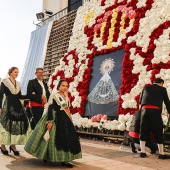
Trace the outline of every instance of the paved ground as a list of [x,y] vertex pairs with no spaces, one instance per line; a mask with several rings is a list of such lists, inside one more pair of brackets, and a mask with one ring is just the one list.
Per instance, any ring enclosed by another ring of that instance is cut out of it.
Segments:
[[[132,154],[130,148],[126,146],[122,146],[118,144],[116,144],[105,142],[94,140],[86,139],[82,138],[81,141],[83,154],[83,158],[72,162],[75,165],[73,169],[76,170],[170,170],[170,160],[160,160],[156,157],[158,156],[153,156],[148,154],[148,158],[139,158],[139,154]],[[0,154],[0,170],[52,170],[63,169],[61,170],[67,169],[62,167],[60,163],[49,163],[51,162],[45,163],[38,159],[33,157],[25,152],[23,148],[23,146],[18,146],[18,150],[19,150],[21,154],[18,158],[12,154],[8,156],[3,156],[5,155]]]

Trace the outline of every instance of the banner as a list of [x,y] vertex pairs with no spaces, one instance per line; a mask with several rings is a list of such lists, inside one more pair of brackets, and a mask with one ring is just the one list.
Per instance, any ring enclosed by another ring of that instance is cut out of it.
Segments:
[[87,97],[88,101],[86,105],[85,116],[93,116],[99,114],[105,114],[109,116],[118,116],[117,113],[118,106],[119,88],[121,84],[121,83],[122,62],[124,54],[124,50],[117,50],[119,51],[109,53],[104,55],[99,55],[95,57],[93,62],[92,73],[89,88],[89,92]]

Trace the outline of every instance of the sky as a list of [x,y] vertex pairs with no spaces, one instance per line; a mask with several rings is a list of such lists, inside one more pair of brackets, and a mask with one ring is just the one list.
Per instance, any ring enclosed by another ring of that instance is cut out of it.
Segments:
[[36,13],[42,12],[43,0],[0,0],[0,78],[4,78],[6,75],[9,69],[13,66],[15,66],[19,68],[19,75],[17,79],[19,81],[21,77],[25,62],[27,55],[28,50],[31,36],[31,32],[35,30],[36,26],[32,23],[38,23],[36,16]]

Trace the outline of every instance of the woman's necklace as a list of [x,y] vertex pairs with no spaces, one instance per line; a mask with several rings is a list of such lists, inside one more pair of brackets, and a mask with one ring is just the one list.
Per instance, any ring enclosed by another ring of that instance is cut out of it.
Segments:
[[15,91],[14,93],[16,94],[17,87],[16,84],[16,80],[15,79],[13,80],[12,81],[10,77],[9,79],[10,81],[14,87]]
[[9,79],[16,89],[16,80],[12,81],[9,77]]

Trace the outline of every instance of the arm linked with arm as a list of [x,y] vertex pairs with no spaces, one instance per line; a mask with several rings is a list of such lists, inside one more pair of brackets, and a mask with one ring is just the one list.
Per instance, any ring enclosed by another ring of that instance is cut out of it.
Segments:
[[19,99],[28,99],[30,98],[26,95],[22,95],[21,92],[21,91],[17,94]]

